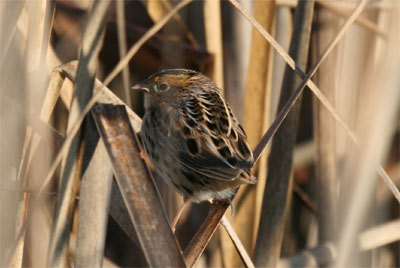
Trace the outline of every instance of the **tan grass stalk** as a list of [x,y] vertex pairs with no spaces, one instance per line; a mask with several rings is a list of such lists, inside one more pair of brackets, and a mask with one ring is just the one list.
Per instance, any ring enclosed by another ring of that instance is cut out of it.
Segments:
[[376,226],[372,227],[362,232],[358,237],[360,250],[369,250],[389,244],[400,240],[400,220],[395,220]]
[[371,205],[373,200],[371,198],[375,189],[377,170],[377,164],[386,154],[399,105],[398,100],[400,96],[398,90],[400,85],[397,77],[392,75],[394,70],[400,69],[400,55],[398,51],[399,38],[398,29],[400,14],[398,8],[390,12],[390,23],[388,26],[388,31],[390,38],[386,44],[379,62],[369,66],[363,79],[364,91],[369,94],[360,94],[358,101],[359,105],[356,118],[358,132],[360,136],[359,146],[348,151],[348,160],[344,169],[343,174],[344,179],[342,188],[347,189],[352,192],[348,194],[348,203],[343,212],[342,220],[344,224],[341,233],[338,246],[339,252],[339,257],[335,265],[340,266],[357,265],[362,260],[354,246],[357,242],[357,237],[366,218],[368,209]]
[[[371,21],[367,19],[362,17],[359,17],[356,19],[356,23],[369,30],[373,32],[384,39],[387,39],[387,34],[379,28],[376,24]],[[342,17],[346,18],[350,16],[350,12],[342,9],[338,8],[336,4],[339,3],[340,6],[340,2],[334,3],[322,0],[317,0],[317,3],[328,10]]]
[[[120,58],[122,58],[126,55],[127,51],[126,27],[125,24],[125,10],[124,1],[122,0],[117,0],[115,3],[117,16],[118,42]],[[130,77],[129,66],[128,64],[122,71],[122,77],[123,85],[125,96],[125,101],[128,106],[131,107],[130,81]]]
[[[250,144],[254,147],[257,143],[269,123],[270,101],[270,80],[272,72],[271,65],[271,50],[270,46],[260,33],[253,29],[252,33],[249,63],[247,72],[246,87],[244,102],[244,115],[243,126],[246,131]],[[250,186],[241,187],[235,201],[237,209],[232,222],[234,227],[244,246],[249,252],[253,252],[261,207],[262,194],[265,185],[266,177],[259,173],[258,167],[263,166],[265,162],[253,169],[253,174],[259,178],[256,187]],[[273,25],[275,6],[274,1],[255,1],[253,7],[254,15],[262,24],[266,29],[271,30]],[[243,265],[242,259],[236,252],[231,243],[229,243],[228,252],[224,254],[227,260],[227,266],[237,267]]]
[[[293,180],[291,175],[293,150],[296,142],[297,126],[301,105],[301,96],[293,106],[274,137],[272,142],[271,151],[268,161],[268,169],[267,184],[264,193],[264,197],[254,257],[254,261],[257,266],[275,267],[279,260],[283,236],[285,219],[290,207]],[[314,5],[314,1],[301,1],[297,6],[294,21],[294,27],[291,41],[289,49],[290,54],[300,68],[305,69],[307,64]],[[281,110],[296,89],[296,85],[301,82],[300,78],[291,70],[289,66],[286,66],[281,92],[278,109]]]
[[214,55],[213,79],[220,88],[224,89],[223,59],[222,44],[222,36],[221,13],[221,5],[220,1],[210,0],[205,0],[204,5],[204,14],[205,26],[206,42],[207,50]]
[[[365,6],[366,10],[371,11],[378,10],[385,11],[393,9],[396,5],[397,4],[392,1],[393,2],[381,1],[371,1]],[[342,10],[345,11],[353,10],[357,4],[351,1],[352,2],[340,1],[334,1],[335,5]],[[276,0],[277,4],[277,5],[281,6],[296,7],[298,0]]]
[[[335,119],[340,123],[347,133],[353,140],[357,140],[353,132],[346,124],[337,113],[331,104],[326,99],[312,80],[310,79],[317,69],[322,61],[328,56],[330,52],[343,36],[354,21],[360,14],[367,2],[367,0],[362,0],[357,6],[350,17],[346,21],[341,28],[335,39],[330,42],[330,44],[310,71],[309,75],[305,76],[304,72],[296,66],[293,60],[276,41],[259,23],[244,10],[240,6],[235,0],[229,0],[254,26],[270,43],[275,50],[280,54],[289,66],[299,74],[301,78],[305,78],[303,88],[306,84],[330,112]],[[260,154],[265,147],[271,137],[272,137],[273,133],[266,133],[263,138],[254,151],[256,159]],[[277,116],[280,117],[285,117],[284,113]],[[294,103],[295,97],[290,101]],[[278,129],[274,127],[269,130]],[[276,120],[278,123],[280,120]]]
[[[343,120],[336,111],[335,109],[317,87],[310,79],[324,60],[338,43],[358,16],[360,15],[368,0],[361,0],[357,5],[351,15],[341,27],[338,33],[321,55],[305,77],[303,81],[285,107],[277,116],[277,119],[272,124],[268,131],[264,135],[260,142],[255,149],[253,153],[256,159],[258,158],[268,142],[272,137],[285,117],[297,98],[300,94],[303,88],[307,85],[318,99],[328,110],[338,123],[342,126],[346,133],[355,144],[358,144],[358,137]],[[261,26],[242,9],[240,13],[244,14],[263,35],[266,39],[270,41],[273,46],[283,57],[290,66],[302,77],[303,77],[302,71],[294,65],[293,61],[273,38]],[[395,197],[399,200],[400,195],[400,191],[390,184],[388,186]],[[236,0],[229,0],[233,3]],[[386,179],[390,177],[385,176]],[[237,3],[233,5],[237,6]]]
[[[225,97],[240,122],[243,122],[244,105],[246,82],[249,65],[249,60],[251,49],[252,31],[252,27],[245,18],[235,11],[234,7],[227,2],[222,0],[223,26],[224,68],[224,75]],[[239,0],[242,6],[247,10],[253,10],[253,1]]]
[[221,225],[223,226],[230,237],[232,241],[240,255],[245,265],[249,268],[253,268],[255,267],[249,255],[240,240],[234,229],[227,218],[224,216],[221,221]]

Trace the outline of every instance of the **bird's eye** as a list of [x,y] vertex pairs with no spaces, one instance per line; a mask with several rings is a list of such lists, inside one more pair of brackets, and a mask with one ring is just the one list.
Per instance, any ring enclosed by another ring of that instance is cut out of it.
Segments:
[[170,87],[169,84],[162,82],[164,83],[160,83],[158,87],[158,90],[161,92],[167,91]]

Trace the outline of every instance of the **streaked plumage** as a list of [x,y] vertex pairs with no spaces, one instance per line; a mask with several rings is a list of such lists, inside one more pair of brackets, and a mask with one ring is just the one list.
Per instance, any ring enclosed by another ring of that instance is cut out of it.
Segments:
[[157,172],[171,185],[185,196],[191,197],[194,202],[208,201],[226,199],[231,197],[235,188],[244,183],[256,183],[256,179],[249,174],[254,162],[253,156],[247,141],[246,134],[222,96],[221,90],[208,78],[200,73],[184,69],[170,69],[154,74],[134,88],[143,90],[147,92],[145,99],[146,112],[143,118],[141,136],[144,147]]

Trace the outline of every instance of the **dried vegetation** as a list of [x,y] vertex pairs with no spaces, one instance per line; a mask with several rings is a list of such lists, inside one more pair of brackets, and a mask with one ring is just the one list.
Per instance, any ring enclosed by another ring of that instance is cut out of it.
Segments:
[[[22,1],[0,2],[0,130],[0,267],[135,267],[139,266],[192,267],[274,267],[361,266],[400,267],[400,222],[399,218],[400,154],[399,130],[400,86],[400,3],[396,0],[361,0],[355,1],[297,0],[223,0],[62,1]],[[181,67],[201,71],[213,78],[220,87],[246,130],[257,162],[253,170],[259,181],[257,185],[239,188],[232,207],[224,203],[192,205],[185,212],[174,235],[168,224],[182,203],[181,198],[147,167],[140,154],[140,143],[135,134],[139,132],[143,110],[142,95],[129,90],[129,86],[162,68]]]

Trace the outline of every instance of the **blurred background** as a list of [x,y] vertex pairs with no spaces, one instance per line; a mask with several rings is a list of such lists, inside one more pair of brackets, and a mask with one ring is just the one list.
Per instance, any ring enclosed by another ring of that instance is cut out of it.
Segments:
[[[269,143],[252,171],[259,181],[257,185],[241,187],[231,209],[226,214],[250,256],[257,266],[345,266],[400,267],[400,235],[399,200],[394,195],[400,184],[400,117],[400,3],[396,0],[371,0],[366,2],[362,12],[346,30],[339,42],[311,78],[334,108],[334,115],[307,86],[290,115],[294,119],[284,125],[292,137],[274,150]],[[52,86],[51,78],[54,67],[80,58],[82,41],[94,1],[13,1],[0,2],[0,221],[0,265],[42,267],[46,265],[60,186],[60,166],[35,206],[31,206],[65,137],[73,90],[70,81],[64,81],[59,97],[50,111],[43,111]],[[359,1],[333,0],[301,1],[308,2],[310,13],[303,11],[296,0],[240,0],[236,1],[196,0],[189,3],[172,16],[164,26],[143,44],[124,69],[108,84],[108,88],[141,117],[144,113],[142,93],[128,91],[130,86],[159,70],[176,67],[197,70],[212,78],[223,91],[228,102],[246,130],[251,147],[255,148],[286,102],[282,95],[291,95],[302,81],[287,65],[282,56],[233,4],[237,3],[263,27],[286,52],[300,38],[305,45],[299,56],[290,54],[305,73],[316,63],[351,15]],[[127,52],[154,25],[160,22],[180,1],[168,0],[141,0],[133,1],[115,0],[109,6],[105,17],[104,37],[98,59],[96,78],[103,82]],[[109,216],[106,222],[107,227],[103,263],[104,267],[137,267],[148,266],[139,245],[128,236],[114,218]],[[223,228],[219,226],[196,267],[243,267],[243,262]],[[184,249],[206,217],[211,204],[192,204],[186,209],[178,225],[176,234],[180,247]],[[154,175],[167,215],[172,220],[183,199]],[[78,185],[68,249],[68,266],[75,267],[78,219],[86,216],[78,211],[79,189]],[[287,170],[288,177],[276,179],[271,172],[277,169]],[[15,240],[31,209],[32,213],[18,244]],[[301,21],[301,15],[308,16],[309,26],[297,27],[295,22]],[[302,263],[305,251],[314,256]],[[340,117],[348,129],[334,117]],[[273,185],[282,185],[282,190]],[[357,137],[355,144],[352,133]]]

